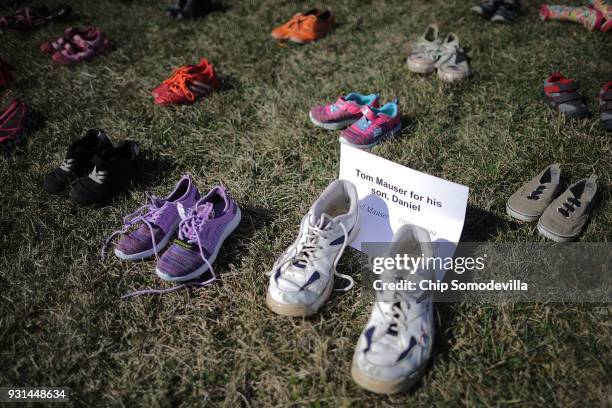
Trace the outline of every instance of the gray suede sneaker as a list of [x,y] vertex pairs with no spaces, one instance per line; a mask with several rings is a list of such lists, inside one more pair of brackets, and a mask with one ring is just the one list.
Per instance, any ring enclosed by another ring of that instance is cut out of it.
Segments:
[[559,164],[552,164],[547,167],[539,174],[525,184],[510,197],[507,203],[506,209],[509,216],[520,221],[529,222],[535,221],[539,218],[555,197],[560,187],[561,170]]
[[543,236],[557,242],[563,242],[572,240],[579,235],[587,223],[592,207],[593,200],[597,191],[597,176],[593,174],[587,179],[583,179],[570,186],[567,190],[551,203],[551,204],[543,213],[538,223],[538,231]]

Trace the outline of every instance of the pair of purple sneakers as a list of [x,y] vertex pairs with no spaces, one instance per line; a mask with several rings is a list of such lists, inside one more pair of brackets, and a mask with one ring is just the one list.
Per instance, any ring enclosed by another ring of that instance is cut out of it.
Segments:
[[[123,235],[114,249],[115,256],[127,261],[141,260],[159,254],[176,235],[169,248],[157,259],[156,274],[165,281],[182,282],[194,280],[209,270],[212,278],[197,284],[202,286],[216,280],[212,265],[224,241],[239,225],[241,218],[241,210],[222,185],[215,187],[202,197],[189,176],[185,175],[180,180],[173,191],[165,198],[158,197],[146,194],[149,202],[124,218],[124,224],[122,229],[114,232],[105,242],[102,252],[103,259],[109,244],[116,236]],[[164,293],[172,290],[149,290],[135,293],[128,297],[151,293]]]

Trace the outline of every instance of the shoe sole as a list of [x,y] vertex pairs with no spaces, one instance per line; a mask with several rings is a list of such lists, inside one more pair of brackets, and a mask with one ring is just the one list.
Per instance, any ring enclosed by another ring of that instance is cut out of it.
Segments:
[[407,58],[407,62],[408,68],[411,72],[421,74],[430,74],[434,72],[435,68],[435,64],[426,64],[416,63],[410,60],[410,58]]
[[[169,275],[160,270],[156,266],[156,275],[163,280],[173,282],[179,282],[193,280],[206,272],[209,268],[207,263],[204,263],[200,268],[186,275],[177,277]],[[241,211],[238,207],[236,215],[232,220],[229,225],[224,231],[218,242],[212,255],[208,260],[209,265],[213,264],[223,243],[238,226],[241,220]]]
[[427,361],[425,361],[423,365],[411,376],[393,381],[381,381],[368,376],[353,362],[351,369],[351,374],[353,381],[366,390],[379,394],[395,394],[409,390],[423,375],[427,366]]
[[339,137],[339,142],[350,146],[356,148],[363,150],[369,150],[378,144],[390,139],[394,137],[401,132],[401,124],[398,124],[395,128],[379,137],[375,142],[370,144],[364,145],[353,144],[347,140],[342,136]]
[[438,78],[443,81],[449,83],[455,83],[464,80],[469,77],[469,73],[462,73],[460,74],[444,72],[439,70],[438,69],[437,74]]
[[506,211],[509,216],[514,219],[525,222],[533,222],[539,219],[541,215],[542,214],[536,215],[534,216],[521,213],[513,209],[507,204],[506,207]]
[[309,112],[309,117],[312,123],[317,126],[323,128],[327,130],[338,130],[343,129],[354,123],[357,120],[351,119],[337,122],[333,122],[329,123],[321,122],[314,118],[311,112]]
[[[266,295],[266,304],[270,310],[279,315],[293,317],[307,317],[316,314],[318,311],[329,298],[333,292],[335,271],[334,269],[322,295],[311,304],[307,305],[297,304],[286,304],[275,301],[271,296],[269,290]],[[351,234],[348,238],[347,246],[353,241],[358,234],[359,230],[359,224],[360,220],[358,215],[355,225]]]
[[168,243],[176,231],[180,222],[180,219],[174,223],[172,227],[169,231],[160,241],[155,248],[150,249],[139,253],[127,254],[121,251],[117,248],[115,248],[114,253],[117,257],[123,260],[128,261],[133,261],[142,260],[154,255],[155,254],[160,252]]
[[553,241],[561,243],[564,242],[568,242],[573,240],[580,234],[578,234],[571,236],[562,236],[554,233],[546,229],[541,223],[542,222],[538,222],[537,228],[540,235]]

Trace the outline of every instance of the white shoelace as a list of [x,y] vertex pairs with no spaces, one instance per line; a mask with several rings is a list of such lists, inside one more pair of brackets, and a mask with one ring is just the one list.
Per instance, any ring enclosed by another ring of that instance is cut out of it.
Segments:
[[92,171],[89,175],[89,178],[93,180],[95,182],[99,184],[103,184],[109,172],[104,170],[98,170],[95,166]]
[[[344,240],[340,250],[337,255],[333,263],[333,272],[335,276],[349,281],[349,285],[344,288],[338,289],[334,291],[347,292],[354,286],[354,281],[352,277],[337,271],[337,265],[342,255],[348,244],[348,234],[344,225],[340,222],[335,222],[328,214],[322,214],[318,222],[314,225],[307,225],[306,240],[302,245],[296,247],[294,254],[287,254],[272,270],[281,269],[288,263],[301,263],[309,264],[317,259],[316,254],[316,250],[324,250],[318,243],[320,237],[324,237],[332,227],[337,224],[342,228],[344,236]],[[272,271],[267,274],[272,275]]]
[[59,168],[64,171],[68,173],[72,172],[72,168],[74,165],[75,159],[69,158],[65,158],[61,164],[60,164]]

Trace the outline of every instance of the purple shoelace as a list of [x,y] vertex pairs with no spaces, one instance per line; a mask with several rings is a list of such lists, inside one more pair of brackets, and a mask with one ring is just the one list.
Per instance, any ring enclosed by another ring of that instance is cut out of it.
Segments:
[[164,202],[161,198],[151,195],[147,192],[145,195],[150,203],[146,204],[124,217],[123,222],[123,227],[120,229],[115,231],[106,239],[101,251],[101,257],[104,261],[107,253],[107,249],[112,240],[119,235],[126,234],[131,227],[139,222],[141,222],[148,227],[151,234],[152,243],[156,258],[157,258],[157,243],[156,241],[152,223],[156,223],[161,214],[160,210]]
[[190,215],[181,220],[178,229],[178,239],[185,240],[190,243],[197,243],[201,258],[207,264],[211,274],[211,278],[200,282],[194,281],[185,283],[171,288],[161,289],[146,289],[127,293],[120,298],[125,300],[145,295],[161,295],[178,291],[191,287],[202,287],[207,286],[216,280],[216,275],[210,263],[203,252],[203,247],[199,235],[199,230],[213,214],[213,205],[210,203],[206,203],[192,210]]

